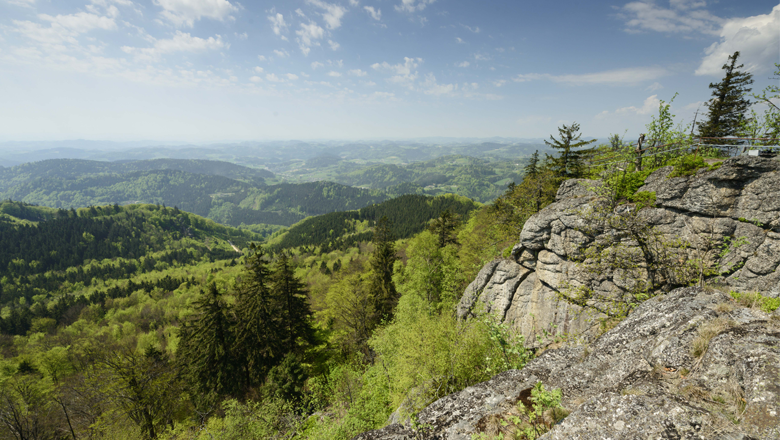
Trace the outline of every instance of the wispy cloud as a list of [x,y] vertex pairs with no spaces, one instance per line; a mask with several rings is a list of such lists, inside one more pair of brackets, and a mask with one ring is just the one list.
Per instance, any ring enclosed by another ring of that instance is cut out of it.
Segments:
[[297,39],[301,52],[305,55],[309,54],[312,46],[318,46],[321,44],[317,41],[324,37],[325,32],[323,28],[313,22],[300,24],[300,29],[296,31]]
[[326,24],[327,28],[331,30],[336,29],[341,26],[341,20],[347,10],[342,6],[325,2],[321,0],[306,0],[306,3],[324,10],[321,14]]
[[619,85],[632,85],[648,81],[652,81],[669,74],[666,69],[659,67],[648,67],[646,68],[630,68],[613,70],[586,74],[569,74],[563,75],[541,74],[534,73],[528,74],[520,74],[512,79],[516,82],[525,82],[539,80],[545,80],[572,85],[592,85],[596,84]]
[[381,10],[378,9],[371,6],[364,6],[364,9],[373,19],[378,21],[381,20]]
[[141,60],[148,61],[156,60],[164,55],[177,52],[196,52],[200,51],[220,49],[226,46],[220,35],[206,39],[195,37],[187,33],[176,31],[175,35],[169,39],[165,39],[155,40],[153,47],[141,48],[125,46],[121,48],[125,53],[130,54]]
[[238,11],[238,8],[232,4],[227,0],[153,0],[154,4],[162,8],[161,16],[173,24],[178,27],[193,27],[195,22],[203,18],[208,18],[223,21],[231,17],[231,14]]
[[463,68],[468,67],[470,66],[470,62],[466,61],[464,61],[462,62],[457,64],[458,67],[462,67]]
[[400,12],[405,12],[412,13],[421,11],[425,9],[429,5],[435,2],[435,0],[402,0],[400,4],[395,6],[395,9]]
[[389,82],[410,87],[418,77],[417,68],[419,64],[423,62],[422,58],[414,58],[404,57],[404,62],[402,63],[392,65],[386,62],[371,65],[372,69],[382,72],[388,72],[393,75],[388,80]]
[[289,53],[286,50],[282,49],[277,49],[273,50],[273,52],[276,56],[280,58],[284,58],[289,57]]
[[360,69],[352,69],[354,70],[349,70],[348,73],[353,76],[362,77],[367,76],[367,72],[364,71]]
[[690,0],[671,0],[668,7],[663,7],[650,0],[630,2],[619,9],[619,17],[625,20],[625,31],[630,32],[653,31],[657,32],[686,34],[693,33],[699,33],[717,35],[724,20],[712,14],[705,9],[706,1]]
[[283,33],[287,31],[288,25],[285,21],[284,16],[280,13],[276,13],[275,15],[271,15],[266,18],[271,22],[273,33],[286,41],[287,37]]

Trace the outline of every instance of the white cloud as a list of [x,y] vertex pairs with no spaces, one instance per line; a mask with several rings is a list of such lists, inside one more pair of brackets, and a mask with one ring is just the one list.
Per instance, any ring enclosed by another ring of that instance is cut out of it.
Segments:
[[461,24],[461,26],[470,31],[474,33],[480,33],[480,31],[481,31],[479,27],[475,27],[473,28],[467,25]]
[[289,57],[289,53],[286,50],[282,49],[280,50],[277,49],[273,50],[273,52],[277,57],[282,58]]
[[328,43],[331,49],[334,51],[338,50],[340,46],[340,44],[332,40],[328,40]]
[[286,76],[289,80],[297,80],[299,77],[297,75],[290,73],[286,74]]
[[306,3],[317,7],[324,10],[326,12],[321,13],[328,29],[336,29],[341,26],[341,20],[347,9],[339,5],[327,3],[321,0],[306,0]]
[[264,70],[262,67],[256,66],[254,69],[255,72],[259,74],[261,74],[265,71]]
[[284,80],[278,77],[274,74],[267,74],[265,79],[271,82],[283,82]]
[[233,34],[240,40],[244,40],[248,39],[248,33],[245,32],[241,34],[235,33]]
[[498,87],[502,87],[504,85],[509,81],[502,79],[501,80],[497,80],[493,81],[494,86]]
[[258,60],[262,62],[267,61],[267,58],[266,57],[262,55],[258,55]]
[[350,5],[354,7],[359,5],[359,1],[357,0],[349,0]]
[[735,51],[740,51],[740,57],[737,63],[743,63],[746,70],[754,72],[764,72],[773,68],[773,63],[777,62],[780,51],[780,5],[776,5],[770,13],[744,18],[736,18],[727,20],[723,25],[719,33],[720,41],[711,45],[706,51],[706,55],[696,71],[696,75],[722,75],[722,66]]
[[309,24],[303,23],[300,24],[301,29],[296,31],[296,35],[298,35],[297,41],[301,50],[304,55],[308,55],[311,49],[311,46],[318,46],[321,44],[316,40],[322,39],[324,35],[325,30],[314,22],[307,23]]
[[465,42],[464,40],[459,37],[456,37],[456,42],[460,44],[464,44]]
[[311,77],[310,76],[310,75],[304,72],[301,72],[300,75],[305,78]]
[[425,75],[425,81],[423,81],[422,86],[424,87],[423,92],[427,95],[448,95],[450,94],[459,87],[455,84],[440,84],[436,81],[436,77],[432,73],[428,73],[430,74]]
[[489,56],[490,55],[477,53],[477,54],[474,55],[475,60],[482,61],[487,61],[493,59]]
[[396,5],[395,9],[400,12],[407,12],[412,13],[424,10],[428,5],[432,4],[436,0],[402,0],[400,5]]
[[352,69],[354,70],[349,70],[348,73],[349,74],[353,76],[362,77],[367,76],[367,72],[363,71],[360,69]]
[[314,61],[316,62],[314,62],[311,63],[311,67],[314,71],[315,70],[320,67],[323,67],[324,65],[323,63]]
[[660,104],[660,100],[658,99],[657,95],[653,95],[646,98],[642,106],[638,107],[632,106],[620,108],[615,111],[616,114],[625,114],[625,113],[641,115],[647,115],[655,113],[658,109]]
[[121,48],[124,52],[135,56],[136,58],[149,61],[158,59],[163,55],[176,52],[192,52],[218,49],[226,47],[220,35],[206,39],[191,36],[189,33],[184,33],[176,30],[176,34],[171,39],[161,39],[155,41],[153,47],[145,48],[141,48],[125,46]]
[[154,0],[155,4],[163,8],[161,15],[176,26],[179,27],[185,26],[192,27],[194,23],[204,17],[222,21],[230,17],[230,14],[238,11],[237,7],[233,5],[227,0]]
[[666,69],[659,67],[650,67],[646,68],[629,68],[586,74],[572,74],[562,75],[540,74],[521,74],[512,79],[516,82],[526,82],[536,80],[549,80],[554,82],[572,85],[589,85],[598,84],[621,85],[631,85],[660,78],[668,73]]
[[44,45],[78,44],[76,37],[80,35],[96,29],[107,30],[113,30],[117,28],[116,24],[113,18],[85,12],[79,12],[74,14],[53,16],[40,13],[37,17],[42,21],[51,23],[48,27],[35,22],[13,20],[14,26],[13,30],[32,40]]
[[404,63],[392,65],[386,62],[374,64],[370,66],[375,70],[380,71],[389,72],[393,75],[387,80],[390,82],[411,87],[418,76],[416,69],[423,60],[420,58],[414,58],[404,57]]
[[288,39],[282,34],[287,31],[288,26],[284,19],[284,16],[280,13],[276,13],[275,15],[271,15],[266,18],[270,21],[272,25],[272,29],[275,35],[280,36],[284,40]]
[[263,82],[262,78],[258,76],[252,76],[249,80],[252,82],[256,83]]
[[364,85],[370,87],[376,86],[376,83],[372,81],[365,81],[361,83]]
[[36,0],[7,0],[8,3],[12,5],[20,6],[25,7],[31,7],[35,4]]
[[704,9],[706,1],[671,0],[669,8],[662,7],[649,0],[643,0],[629,3],[622,7],[620,15],[626,22],[625,30],[629,32],[654,31],[668,33],[679,33],[684,34],[697,32],[706,34],[717,35],[723,20]]
[[334,71],[329,71],[327,75],[331,77],[341,77],[342,75],[341,73]]
[[466,61],[464,61],[462,62],[457,64],[458,67],[462,67],[463,68],[468,67],[470,66],[470,62]]
[[381,10],[378,9],[371,6],[364,6],[364,9],[373,19],[378,21],[381,20]]
[[648,91],[653,91],[660,90],[664,88],[665,87],[658,82],[655,82],[649,86],[644,89]]

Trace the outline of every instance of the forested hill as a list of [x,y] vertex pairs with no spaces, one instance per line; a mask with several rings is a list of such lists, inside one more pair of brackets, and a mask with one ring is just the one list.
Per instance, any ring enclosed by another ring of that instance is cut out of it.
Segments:
[[36,179],[22,182],[2,192],[0,196],[5,199],[18,200],[28,203],[57,208],[86,207],[95,205],[143,203],[163,204],[176,207],[233,226],[256,224],[264,224],[289,226],[309,216],[342,210],[356,209],[388,199],[389,195],[382,191],[362,189],[329,182],[313,182],[300,184],[256,185],[217,175],[196,174],[177,170],[154,170],[123,173],[99,173],[83,175],[53,172]]
[[396,239],[408,238],[424,230],[431,220],[439,217],[445,210],[461,218],[467,218],[472,211],[478,208],[479,204],[465,197],[454,195],[435,196],[405,195],[381,203],[368,206],[358,210],[331,213],[306,219],[271,238],[266,246],[270,249],[277,250],[299,247],[319,248],[320,252],[328,252],[334,249],[345,249],[356,246],[360,243],[373,240],[373,232],[370,227],[383,217],[388,218],[391,235]]
[[274,174],[268,170],[251,168],[246,167],[227,162],[211,160],[162,159],[114,162],[73,159],[52,159],[22,164],[9,168],[0,168],[0,191],[6,191],[15,186],[41,178],[72,179],[95,174],[118,174],[158,170],[174,170],[197,174],[226,177],[232,179],[254,184],[262,184],[266,178],[273,178]]
[[494,162],[484,159],[458,155],[450,155],[423,162],[417,162],[402,166],[391,164],[379,164],[356,170],[335,175],[332,180],[344,184],[384,190],[396,194],[413,193],[417,192],[433,195],[444,193],[456,193],[484,203],[493,200],[503,193],[510,182],[521,182],[520,166],[511,161]]
[[[172,271],[160,280],[147,283],[126,283],[127,279],[147,273],[165,271],[178,267],[210,261],[238,258],[248,242],[262,238],[252,232],[231,228],[175,208],[147,205],[93,207],[76,210],[56,210],[27,205],[17,202],[2,202],[0,209],[0,307],[12,306],[13,310],[0,321],[3,334],[25,334],[36,317],[60,321],[65,310],[76,301],[95,304],[107,298],[124,297],[139,289],[153,290],[155,286],[172,291],[187,279],[171,277]],[[57,308],[54,302],[47,307],[32,309],[24,306],[36,303],[48,303],[47,298],[59,298]]]

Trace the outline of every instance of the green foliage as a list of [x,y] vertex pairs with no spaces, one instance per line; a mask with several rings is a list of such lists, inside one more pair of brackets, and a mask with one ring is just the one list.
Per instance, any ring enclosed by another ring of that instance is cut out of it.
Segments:
[[735,65],[741,52],[737,51],[728,58],[728,63],[723,65],[724,75],[723,79],[717,83],[712,83],[708,86],[712,91],[713,98],[707,103],[708,111],[708,119],[698,124],[699,135],[703,137],[723,137],[737,134],[745,118],[750,103],[746,96],[751,90],[749,86],[753,81],[751,73],[738,71],[745,65]]
[[581,140],[580,127],[578,123],[575,122],[570,125],[564,124],[558,128],[560,139],[555,139],[551,134],[550,141],[544,141],[548,146],[561,151],[558,157],[548,155],[547,158],[551,170],[560,179],[578,178],[584,176],[584,159],[590,152],[590,150],[582,148],[596,141],[595,139],[588,141]]
[[533,403],[530,408],[522,407],[522,403],[518,402],[521,409],[528,419],[529,426],[522,431],[526,439],[531,440],[537,439],[551,429],[552,425],[565,417],[567,413],[562,410],[561,402],[562,398],[562,393],[560,389],[545,390],[544,385],[540,382],[538,382],[531,391],[530,401]]
[[730,291],[729,294],[739,303],[744,306],[758,308],[767,313],[771,313],[780,308],[780,298],[773,298],[764,296],[756,292],[742,292]]

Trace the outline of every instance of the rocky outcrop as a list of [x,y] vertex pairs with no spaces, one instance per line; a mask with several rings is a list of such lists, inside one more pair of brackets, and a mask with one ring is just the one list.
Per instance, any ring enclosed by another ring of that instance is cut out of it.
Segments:
[[[780,190],[780,164],[777,160],[744,156],[728,159],[715,170],[702,169],[693,176],[668,178],[673,167],[662,168],[650,175],[640,191],[651,191],[656,193],[656,207],[642,210],[641,215],[660,232],[670,238],[687,240],[696,246],[705,240],[711,248],[717,248],[728,241],[743,238],[743,244],[721,258],[720,266],[734,269],[722,282],[736,290],[757,291],[774,298],[780,295]],[[530,218],[526,223],[511,258],[489,262],[465,291],[457,309],[458,317],[465,318],[480,308],[494,314],[524,336],[529,347],[548,344],[550,335],[564,334],[589,340],[597,334],[592,319],[578,308],[561,300],[556,292],[569,285],[588,285],[595,289],[608,289],[620,284],[619,280],[596,278],[582,270],[573,260],[576,253],[591,241],[580,231],[584,220],[578,215],[596,200],[593,188],[599,185],[597,181],[569,180],[560,187],[555,202]]]
[[[682,288],[644,302],[625,320],[587,346],[546,351],[521,370],[510,370],[484,382],[438,400],[417,415],[417,429],[398,424],[359,435],[359,440],[444,439],[470,440],[473,435],[493,429],[492,435],[511,425],[516,406],[538,381],[548,389],[561,388],[563,396],[563,406],[572,412],[541,439],[775,439],[780,438],[780,313],[771,314],[737,306],[729,296],[719,291],[694,288]],[[516,272],[504,271],[507,277]]]

